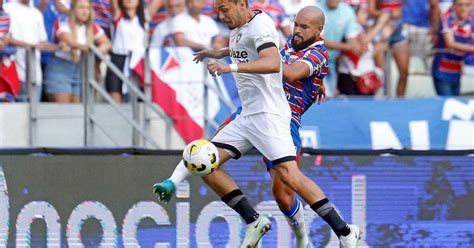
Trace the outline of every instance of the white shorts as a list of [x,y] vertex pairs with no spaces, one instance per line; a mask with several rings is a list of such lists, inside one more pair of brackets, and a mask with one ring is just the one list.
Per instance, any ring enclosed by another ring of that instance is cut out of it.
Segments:
[[275,165],[283,162],[296,160],[296,151],[292,139],[290,128],[291,118],[268,113],[259,113],[246,116],[239,115],[222,129],[217,134],[211,141],[218,147],[226,150],[230,155],[236,159],[249,150],[254,147],[259,151]]

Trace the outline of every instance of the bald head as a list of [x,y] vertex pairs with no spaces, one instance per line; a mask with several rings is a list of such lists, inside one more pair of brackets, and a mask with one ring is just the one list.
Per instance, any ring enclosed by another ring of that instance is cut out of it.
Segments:
[[317,41],[321,39],[320,35],[323,29],[325,21],[325,17],[323,12],[318,8],[314,6],[309,6],[301,9],[297,14],[294,20],[294,24],[292,45],[295,50],[300,50],[305,48]]
[[309,6],[302,8],[297,14],[297,16],[300,16],[310,21],[313,25],[320,26],[324,26],[325,21],[325,17],[323,12],[320,8],[313,6]]

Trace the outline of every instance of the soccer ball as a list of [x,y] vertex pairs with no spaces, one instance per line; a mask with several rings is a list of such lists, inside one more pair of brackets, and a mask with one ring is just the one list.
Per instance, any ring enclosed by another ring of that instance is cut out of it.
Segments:
[[210,142],[204,139],[201,139],[190,142],[186,147],[183,152],[183,160],[186,167],[192,174],[200,176],[204,176],[209,174],[218,167],[218,150],[216,146]]

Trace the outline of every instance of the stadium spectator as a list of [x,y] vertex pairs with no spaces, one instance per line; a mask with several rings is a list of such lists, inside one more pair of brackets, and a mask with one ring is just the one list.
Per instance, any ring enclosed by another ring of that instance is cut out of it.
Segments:
[[439,10],[441,14],[441,15],[445,13],[449,10],[450,10],[450,9],[453,4],[453,0],[438,0],[438,4]]
[[410,55],[422,59],[425,65],[425,68],[428,68],[427,57],[429,52],[435,43],[440,15],[438,5],[438,0],[430,0],[426,1],[405,1],[402,10],[402,18],[404,25],[411,50]]
[[[54,24],[59,16],[59,12],[56,10],[54,1],[48,1],[47,5],[44,8],[42,12],[43,14],[44,25],[46,30],[47,37],[49,42],[54,43],[54,37],[53,30]],[[49,51],[42,51],[41,54],[41,65],[42,71],[46,71],[46,68],[49,60],[53,53]]]
[[99,27],[100,26],[110,40],[111,37],[112,19],[111,4],[111,0],[92,0],[93,11],[94,15],[94,21]]
[[174,21],[174,17],[182,13],[186,10],[185,4],[185,0],[166,0],[166,8],[168,15],[168,17],[156,27],[152,37],[150,46],[156,47],[167,46],[176,46],[173,36]]
[[[401,20],[401,10],[403,0],[368,0],[369,13],[373,18],[377,18],[384,13],[390,13],[391,21],[385,26],[390,29],[391,33],[388,39],[388,45],[392,52],[392,55],[396,63],[399,73],[399,77],[396,89],[396,95],[402,98],[405,94],[408,77],[408,73],[410,54],[408,41],[403,29],[403,24]],[[376,49],[376,63],[378,67],[383,68],[385,67],[384,62],[384,49]]]
[[71,4],[71,0],[54,0],[56,10],[60,13],[66,15],[70,14],[69,13],[70,8]]
[[[109,39],[111,38],[112,19],[111,6],[111,0],[92,0],[92,4],[94,13],[94,22],[101,27]],[[54,4],[56,11],[67,16],[69,13],[72,4],[71,0],[55,0],[55,4]]]
[[186,0],[187,11],[178,15],[174,18],[173,35],[176,46],[186,46],[196,50],[211,49],[218,49],[225,46],[225,42],[222,36],[219,35],[219,29],[215,21],[211,17],[201,14],[201,12],[204,6],[204,0]]
[[284,8],[280,4],[277,0],[252,0],[254,1],[249,1],[250,9],[255,10],[261,10],[268,14],[273,20],[278,31],[280,32],[282,40],[281,44],[283,45],[286,38],[292,33],[291,26],[291,22],[289,18],[287,18]]
[[362,44],[362,51],[360,55],[352,52],[342,52],[338,62],[338,89],[341,94],[350,95],[373,95],[382,85],[383,73],[383,69],[376,67],[374,60],[374,47],[372,43],[377,34],[382,30],[390,18],[388,13],[382,14],[373,27],[369,27],[368,20],[368,11],[364,6],[358,5],[352,5],[357,13],[357,19],[358,39]]
[[[154,31],[158,25],[168,17],[168,14],[166,9],[165,4],[163,4],[156,12],[151,15],[149,23],[149,28],[148,33],[149,37],[152,37],[154,32]],[[145,8],[152,2],[154,1],[152,0],[143,0]],[[163,2],[165,3],[166,1]]]
[[3,0],[0,0],[0,59],[2,59],[0,65],[0,102],[14,102],[14,96],[18,94],[20,90],[20,84],[16,70],[16,66],[13,59],[13,55],[16,51],[14,47],[9,46],[9,41],[10,35],[9,31],[10,25],[10,18],[8,14],[4,11],[3,6]]
[[361,54],[361,45],[357,38],[358,33],[356,24],[357,22],[355,12],[348,4],[341,2],[341,0],[323,0],[317,4],[323,11],[326,17],[326,21],[323,33],[325,40],[325,44],[328,49],[329,55],[329,72],[325,78],[324,83],[326,87],[326,93],[328,97],[332,97],[336,95],[337,85],[337,79],[336,60],[339,56],[340,52],[353,52],[356,54]]
[[438,95],[447,96],[460,95],[460,81],[463,62],[468,53],[474,53],[474,47],[473,33],[474,21],[471,14],[473,6],[471,0],[454,0],[451,10],[443,14],[441,21],[441,28],[439,34],[437,49],[432,68],[432,74],[436,91]]
[[0,0],[0,48],[3,55],[4,49],[8,44],[9,32],[10,22],[10,18],[7,12],[4,11],[3,6],[3,0]]
[[[27,90],[29,86],[27,84],[26,73],[27,63],[34,67],[35,74],[35,78],[32,78],[32,82],[36,89],[32,93],[34,94],[33,99],[38,100],[40,99],[41,95],[42,73],[40,63],[40,54],[39,50],[52,50],[56,48],[53,45],[47,41],[47,36],[44,25],[42,13],[36,8],[30,5],[30,0],[22,0],[18,2],[12,2],[6,3],[4,7],[11,19],[10,31],[11,35],[10,44],[17,46],[16,56],[17,70],[19,78],[21,82],[21,90],[19,96],[17,97],[17,101],[27,101]],[[26,54],[28,49],[35,49],[35,61],[26,61]]]
[[284,10],[286,17],[291,23],[298,12],[300,10],[304,7],[309,6],[315,6],[317,0],[281,0],[279,1]]
[[[154,0],[147,5],[145,10],[143,0],[112,0],[112,13],[114,21],[114,31],[112,45],[111,61],[127,75],[129,70],[126,60],[131,52],[144,52],[146,47],[148,46],[148,39],[147,26],[151,16],[163,5],[161,0]],[[122,81],[108,68],[106,76],[106,88],[114,100],[119,103],[123,101],[123,93],[125,93],[125,88],[123,88]]]
[[76,103],[80,102],[82,80],[81,82],[81,69],[80,58],[83,53],[88,51],[88,47],[92,44],[96,44],[103,53],[107,53],[111,46],[111,44],[105,33],[98,25],[94,23],[92,4],[89,0],[73,0],[71,4],[71,8],[69,16],[58,20],[55,24],[54,29],[55,40],[58,42],[61,49],[55,52],[54,56],[50,60],[45,73],[45,85],[47,96],[50,101],[64,103]]

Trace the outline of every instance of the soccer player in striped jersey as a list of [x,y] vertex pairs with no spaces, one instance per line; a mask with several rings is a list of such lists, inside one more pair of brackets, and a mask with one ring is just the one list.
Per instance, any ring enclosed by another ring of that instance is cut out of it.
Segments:
[[[320,88],[324,77],[328,69],[328,55],[323,41],[319,35],[323,29],[324,21],[324,16],[320,9],[315,7],[305,7],[295,17],[295,28],[287,43],[280,53],[283,64],[283,78],[285,82],[283,86],[291,111],[291,119],[290,126],[293,143],[299,156],[301,149],[301,142],[298,131],[301,116],[320,96],[324,96],[324,90]],[[296,192],[311,205],[312,209],[327,222],[340,238],[340,247],[355,247],[360,237],[360,229],[356,226],[347,224],[338,213],[319,187],[308,178],[303,178],[303,174],[295,167],[284,167],[280,164],[265,158],[265,163],[272,178],[272,190],[279,207],[285,215],[295,235],[297,247],[311,247],[304,221],[301,201],[293,195]],[[206,183],[222,196],[222,200],[242,216],[248,224],[243,247],[255,247],[265,231],[258,230],[258,214],[250,205],[248,201],[231,177],[222,170],[218,169],[209,175],[203,178]],[[181,162],[177,167],[170,178],[154,185],[154,190],[159,195],[160,200],[169,201],[175,191],[175,186],[190,174]],[[297,180],[304,181],[304,188],[309,191],[305,192],[294,182],[288,182],[296,178],[285,178],[286,174],[281,173],[281,169],[287,170],[291,173],[302,175]],[[205,57],[216,58],[221,58],[218,51],[202,51],[196,54],[196,61],[202,61]],[[231,124],[240,114],[238,109],[223,125]],[[233,190],[227,190],[228,194],[222,194],[224,188],[230,185]],[[246,220],[250,218],[255,218],[256,226]],[[210,68],[213,73],[216,68]],[[250,239],[253,242],[245,242]]]

